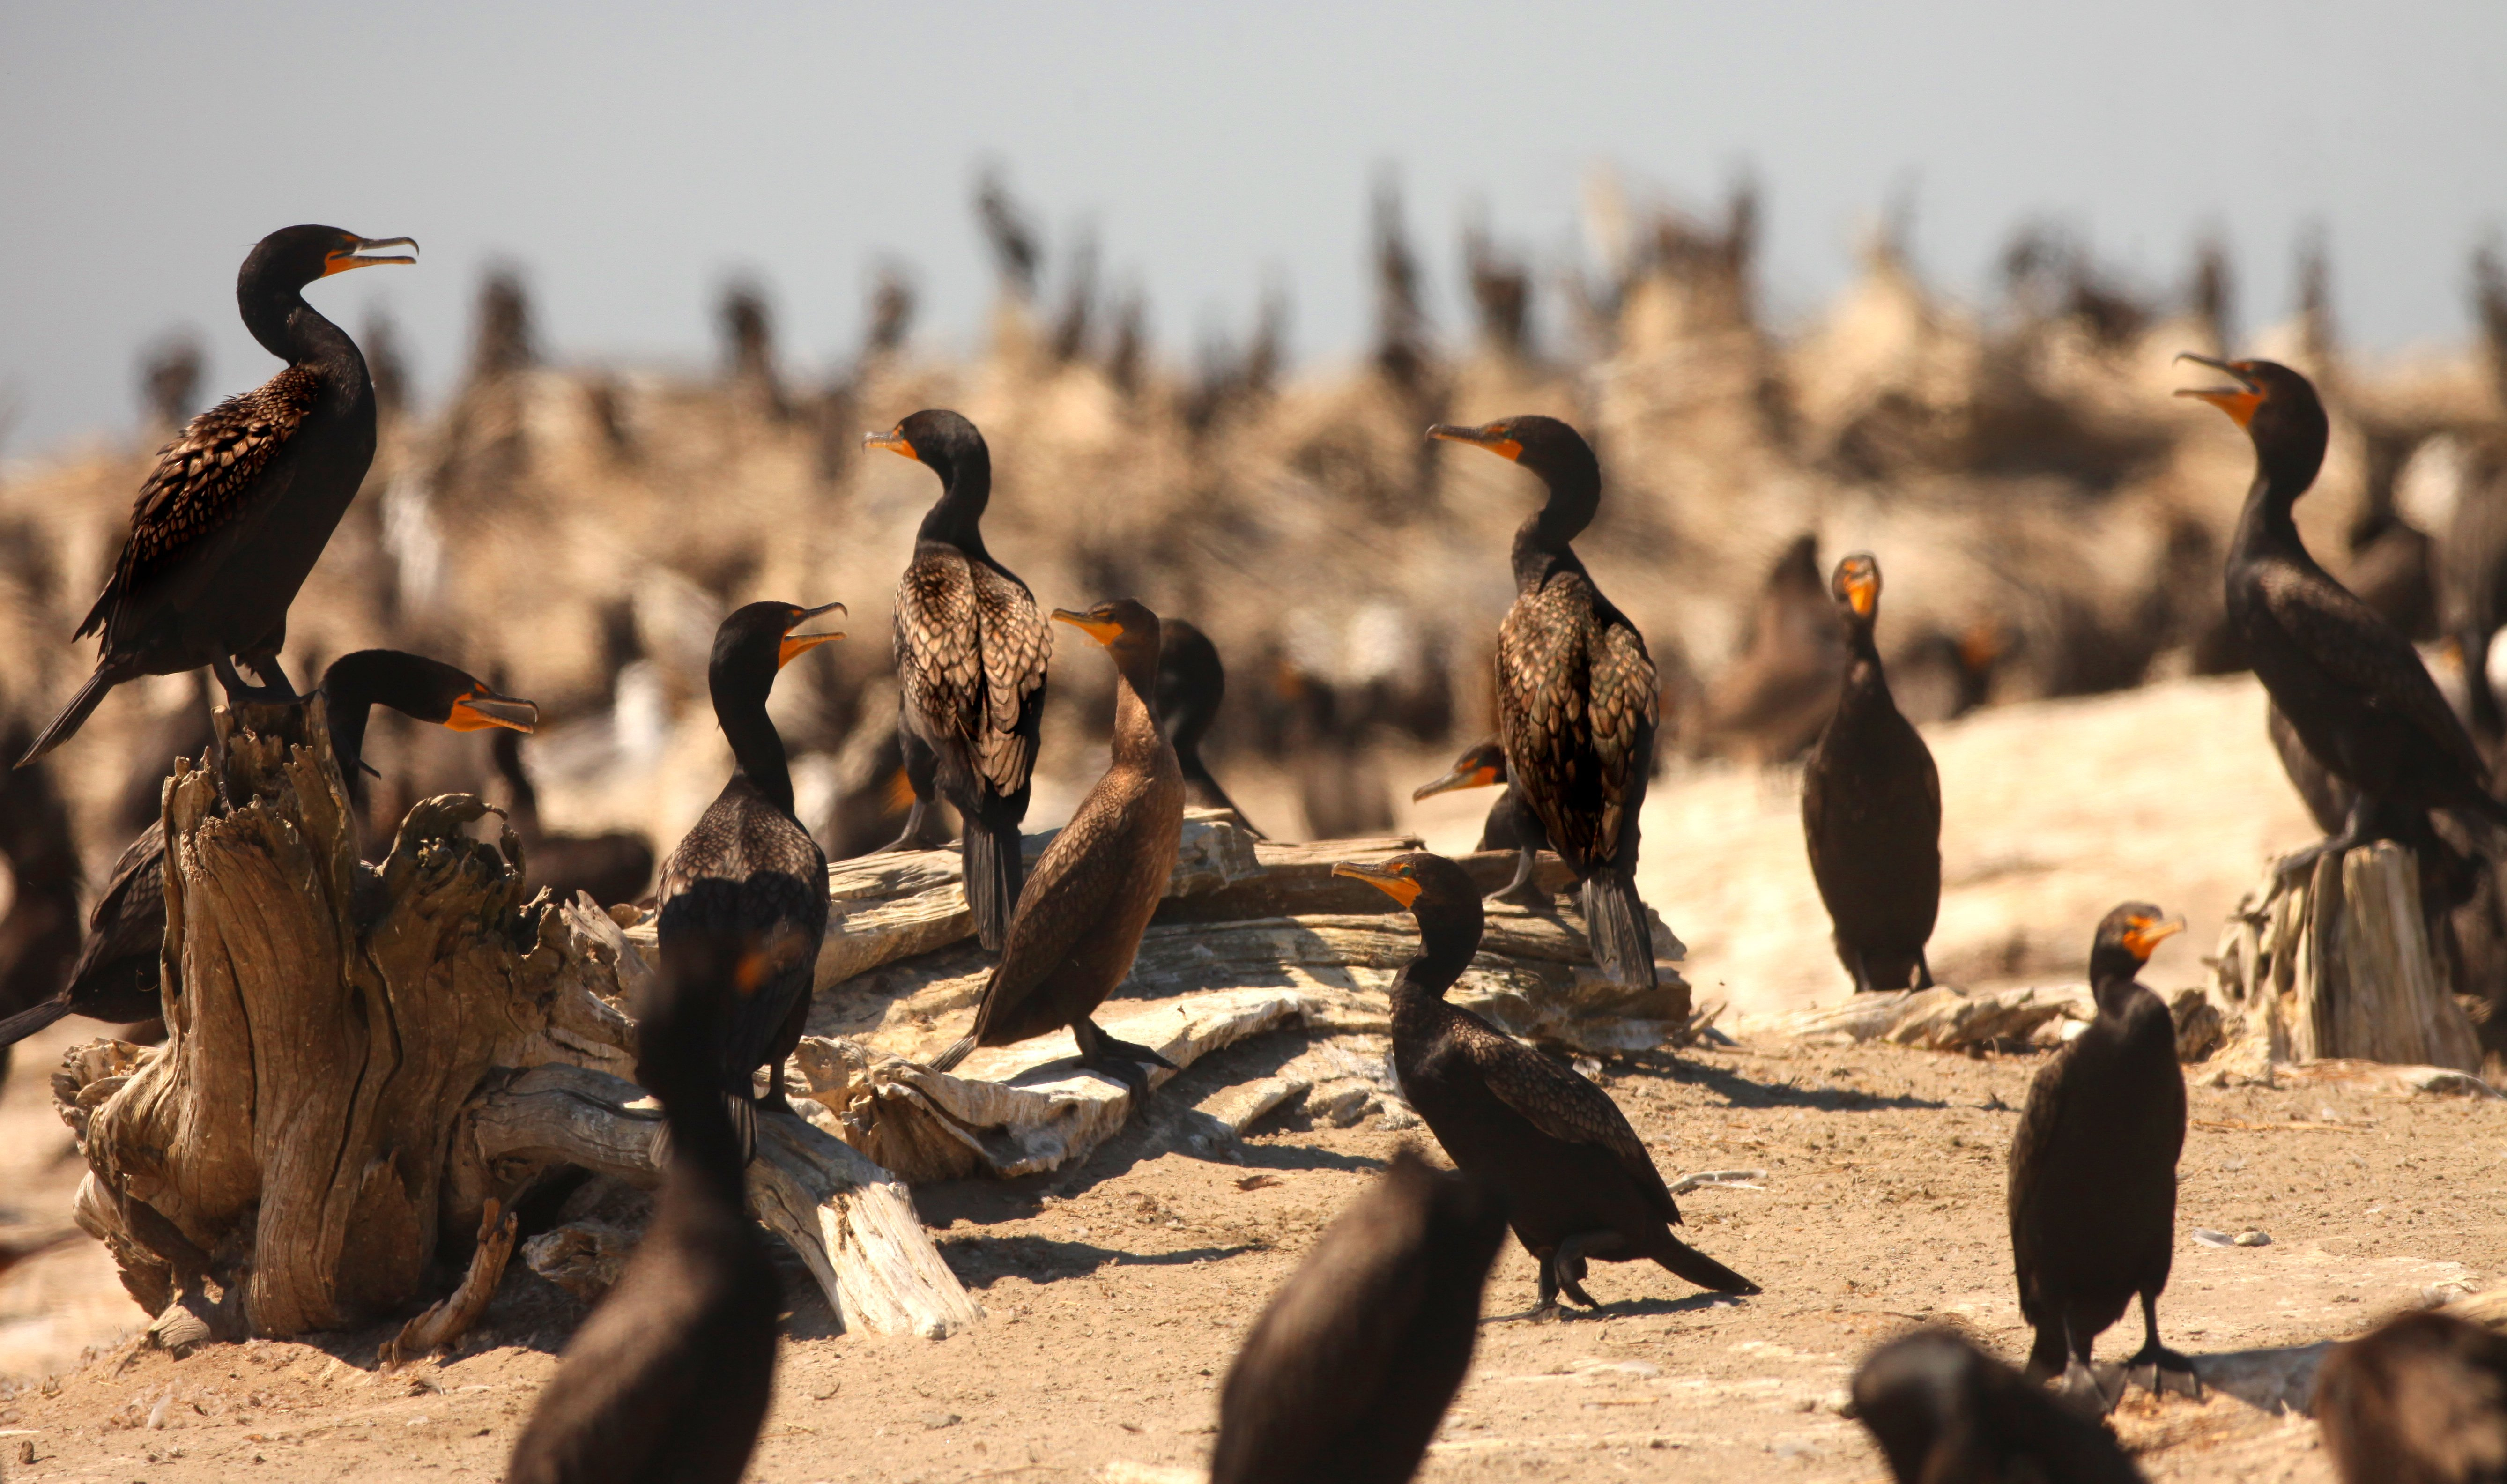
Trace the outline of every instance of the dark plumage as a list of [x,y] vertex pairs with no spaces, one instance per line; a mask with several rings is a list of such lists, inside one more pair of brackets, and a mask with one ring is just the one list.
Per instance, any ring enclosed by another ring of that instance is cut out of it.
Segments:
[[1333,1220],[1250,1330],[1224,1382],[1211,1484],[1305,1484],[1309,1481],[1395,1484],[1410,1478],[1470,1365],[1487,1274],[1507,1230],[1503,1203],[1488,1187],[1459,1172],[1438,1172],[1405,1146],[1377,1180]]
[[898,848],[922,848],[937,843],[929,809],[937,793],[961,814],[964,887],[983,947],[999,951],[1022,889],[1021,823],[1028,806],[1043,710],[1051,635],[1026,585],[987,552],[979,525],[991,492],[989,451],[974,424],[953,411],[927,410],[910,416],[890,433],[866,435],[865,443],[926,463],[940,479],[944,492],[919,527],[914,555],[900,581],[892,628],[901,693],[899,738],[916,800]]
[[[379,263],[412,263],[414,256],[360,256],[361,249],[416,244],[407,238],[367,239],[328,227],[299,226],[275,232],[257,244],[238,271],[236,295],[244,325],[261,345],[289,364],[266,384],[202,413],[164,451],[134,504],[130,531],[109,581],[76,634],[102,633],[98,666],[76,697],[23,755],[30,762],[73,736],[111,688],[132,678],[215,667],[231,691],[293,695],[277,663],[289,606],[358,489],[375,451],[376,412],[371,380],[355,343],[304,301],[302,288],[332,273]],[[265,685],[247,688],[235,671],[239,659]]]
[[2430,808],[2460,811],[2507,827],[2507,808],[2489,795],[2488,765],[2408,639],[2324,571],[2306,550],[2292,515],[2296,500],[2312,485],[2327,447],[2329,421],[2310,382],[2297,372],[2266,360],[2224,362],[2190,356],[2235,379],[2237,386],[2181,392],[2211,403],[2245,428],[2255,448],[2258,468],[2225,566],[2227,614],[2259,678],[2307,752],[2354,793],[2344,828],[2282,862],[2285,874],[2307,868],[2320,855],[2378,839],[2409,840]]
[[672,1159],[649,1225],[618,1282],[571,1340],[515,1447],[506,1478],[513,1484],[731,1484],[745,1472],[770,1401],[782,1287],[744,1203],[743,1147],[720,1097],[720,1070],[710,1048],[722,1038],[724,1014],[780,978],[780,966],[760,959],[754,938],[679,933],[663,943],[660,967],[636,1008],[641,1029],[638,1078],[665,1105]]
[[1797,757],[1816,741],[1836,704],[1838,682],[1849,659],[1832,615],[1831,598],[1819,567],[1816,536],[1804,532],[1788,546],[1768,571],[1756,603],[1740,653],[1717,675],[1704,698],[1701,731],[1708,745],[1765,765]]
[[2127,1376],[2142,1385],[2200,1395],[2191,1361],[2160,1343],[2155,1307],[2171,1268],[2177,1163],[2187,1125],[2187,1103],[2170,1011],[2134,978],[2158,942],[2186,925],[2146,903],[2128,903],[2110,912],[2098,927],[2089,966],[2097,1016],[2035,1076],[2009,1156],[2008,1211],[2022,1317],[2036,1330],[2026,1371],[2032,1381],[2061,1372],[2067,1394],[2108,1405],[2089,1368],[2092,1345],[2138,1295],[2145,1323],[2145,1343],[2127,1363]]
[[1139,1108],[1149,1091],[1142,1064],[1173,1068],[1156,1050],[1106,1036],[1090,1017],[1129,971],[1144,931],[1166,889],[1180,847],[1184,786],[1179,763],[1148,701],[1157,671],[1161,628],[1157,615],[1128,597],[1100,604],[1083,614],[1056,608],[1052,618],[1080,629],[1105,644],[1117,669],[1110,766],[1037,861],[1006,934],[1001,956],[984,992],[971,1032],[930,1064],[945,1072],[979,1046],[1000,1046],[1070,1027],[1078,1047],[1080,1064],[1124,1082]]
[[650,840],[640,833],[620,831],[592,835],[552,834],[542,828],[535,790],[523,764],[519,734],[501,731],[490,742],[492,761],[507,787],[509,820],[524,848],[527,886],[531,889],[549,888],[560,901],[571,901],[579,890],[602,904],[633,902],[643,895],[653,877],[657,854]]
[[1437,424],[1429,437],[1470,444],[1520,463],[1544,480],[1547,502],[1516,531],[1511,553],[1517,595],[1501,627],[1495,664],[1499,733],[1512,782],[1581,887],[1582,908],[1597,965],[1622,983],[1652,986],[1655,976],[1649,914],[1635,887],[1641,810],[1652,767],[1659,703],[1656,673],[1640,633],[1594,586],[1570,542],[1592,521],[1601,495],[1599,463],[1580,434],[1557,419],[1535,416],[1509,418],[1472,429]]
[[[64,983],[81,945],[79,897],[84,872],[68,812],[49,767],[38,765],[0,776],[0,851],[14,887],[7,915],[0,918],[0,1017],[13,1016],[53,998]],[[24,727],[13,724],[0,747],[13,753],[27,740]],[[5,1079],[13,1036],[0,1036],[0,1081]]]
[[797,626],[843,604],[808,608],[765,600],[741,607],[719,625],[709,662],[708,692],[737,765],[722,790],[663,864],[657,892],[659,943],[666,956],[679,940],[738,942],[761,978],[710,1017],[715,1083],[730,1103],[745,1151],[753,1143],[753,1074],[761,1066],[772,1069],[765,1104],[784,1107],[783,1063],[802,1035],[829,911],[826,857],[793,814],[793,793],[784,748],[766,707],[779,669],[811,648],[843,637],[842,633],[792,634]]
[[1876,1441],[1898,1484],[2138,1484],[2143,1478],[2108,1431],[2061,1403],[1954,1332],[1926,1327],[1876,1348],[1858,1368],[1852,1387],[1855,1415]]
[[2344,1484],[2507,1484],[2507,1336],[2440,1310],[2404,1315],[2330,1352],[2319,1368],[2313,1406],[2326,1447]]
[[1264,839],[1213,776],[1200,755],[1199,744],[1215,721],[1225,693],[1225,670],[1216,646],[1201,630],[1184,619],[1163,619],[1155,700],[1159,719],[1176,752],[1185,785],[1187,802],[1194,808],[1229,810],[1250,834]]
[[1515,851],[1519,856],[1513,881],[1491,899],[1512,901],[1537,909],[1548,906],[1548,895],[1532,884],[1536,852],[1549,847],[1542,822],[1509,782],[1503,746],[1493,738],[1464,751],[1446,775],[1413,790],[1413,803],[1451,790],[1495,786],[1501,790],[1489,809],[1475,850],[1482,851]]
[[[118,1025],[150,1019],[161,1014],[160,964],[165,923],[164,885],[164,843],[162,820],[151,824],[124,850],[88,920],[87,933],[68,980],[53,996],[0,1023],[0,1046],[12,1043],[72,1013]],[[381,704],[418,719],[460,731],[499,728],[527,731],[537,720],[532,703],[499,695],[456,667],[402,651],[375,649],[345,654],[326,669],[321,685],[330,742],[355,821],[365,816],[366,781],[362,751],[370,710]]]
[[1589,1308],[1593,1302],[1581,1286],[1587,1258],[1620,1261],[1651,1259],[1701,1287],[1736,1294],[1759,1293],[1759,1286],[1673,1237],[1681,1213],[1647,1149],[1610,1097],[1597,1086],[1442,998],[1473,958],[1483,929],[1483,908],[1470,877],[1450,859],[1413,851],[1377,863],[1341,863],[1333,874],[1366,881],[1407,907],[1419,922],[1422,951],[1402,967],[1391,990],[1394,1060],[1402,1092],[1459,1168],[1485,1181],[1507,1199],[1512,1230],[1540,1263],[1539,1297],[1543,1311],[1554,1310],[1559,1292]]
[[1835,949],[1858,991],[1931,987],[1933,980],[1924,949],[1936,923],[1941,889],[1941,791],[1937,770],[1927,745],[1893,702],[1873,635],[1882,576],[1874,557],[1859,552],[1840,561],[1831,584],[1850,654],[1840,695],[1804,766],[1801,810],[1810,866],[1833,924]]

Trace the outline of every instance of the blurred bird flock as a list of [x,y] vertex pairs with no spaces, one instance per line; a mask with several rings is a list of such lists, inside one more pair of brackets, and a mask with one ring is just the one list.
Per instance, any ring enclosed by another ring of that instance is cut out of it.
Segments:
[[[2506,612],[2507,272],[2489,249],[2470,259],[2471,344],[2371,363],[2345,354],[2327,306],[2332,264],[2304,242],[2301,302],[2259,324],[2238,324],[2225,251],[2200,245],[2176,290],[2131,289],[2062,229],[2030,225],[2012,238],[1996,302],[1961,306],[1927,288],[1892,228],[1873,233],[1850,288],[1806,323],[1771,324],[1757,291],[1758,193],[1744,183],[1715,214],[1632,205],[1608,176],[1587,192],[1591,271],[1552,271],[1473,226],[1454,256],[1476,318],[1439,332],[1423,307],[1432,263],[1388,183],[1371,201],[1376,332],[1363,359],[1290,373],[1288,293],[1273,285],[1254,324],[1178,368],[1151,355],[1141,296],[1104,286],[1091,238],[1050,251],[1031,209],[989,174],[973,199],[1000,282],[988,343],[972,360],[941,360],[917,345],[911,272],[879,271],[862,345],[815,372],[778,341],[767,290],[740,282],[719,291],[720,371],[708,379],[568,362],[536,329],[527,271],[492,271],[480,286],[469,366],[445,406],[418,408],[388,319],[359,326],[383,417],[366,487],[294,607],[287,662],[298,675],[369,645],[451,655],[542,711],[524,755],[545,828],[678,838],[707,803],[727,756],[706,701],[706,657],[720,616],[761,594],[842,594],[855,633],[875,637],[930,491],[926,472],[864,452],[860,435],[921,406],[957,407],[986,430],[996,466],[988,537],[1049,605],[1124,592],[1203,628],[1227,659],[1231,683],[1204,752],[1254,819],[1280,838],[1349,838],[1392,827],[1409,787],[1490,728],[1489,651],[1513,587],[1501,553],[1534,493],[1519,472],[1421,442],[1429,423],[1547,412],[1589,432],[1607,474],[1601,516],[1580,549],[1650,640],[1665,687],[1659,771],[1710,756],[1777,765],[1816,739],[1846,661],[1823,574],[1844,551],[1877,552],[1891,581],[1882,647],[1899,706],[1920,724],[1981,706],[2240,669],[2217,576],[2248,477],[2249,450],[2170,395],[2175,351],[2260,353],[2307,372],[2335,416],[2331,457],[2299,521],[2325,565],[2433,652],[2440,679],[2497,737],[2482,670]],[[75,686],[89,659],[64,641],[114,558],[153,450],[219,388],[255,379],[174,340],[142,353],[148,434],[121,451],[0,465],[0,706],[22,729]],[[888,644],[843,644],[776,694],[803,819],[836,858],[890,841],[904,811]],[[166,758],[204,743],[205,695],[188,675],[125,687],[57,764],[87,859],[101,864],[155,814]],[[1062,818],[1098,769],[1110,682],[1101,668],[1057,665],[1032,826]],[[508,800],[458,738],[386,715],[376,724],[374,825],[387,831],[414,799],[458,787]]]

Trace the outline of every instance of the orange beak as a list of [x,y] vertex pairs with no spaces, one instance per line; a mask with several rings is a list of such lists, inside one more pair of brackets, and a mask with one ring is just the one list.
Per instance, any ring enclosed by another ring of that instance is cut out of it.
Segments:
[[911,444],[902,434],[900,429],[883,433],[873,432],[864,434],[863,443],[864,448],[884,449],[920,463],[920,456]]
[[2174,394],[2207,402],[2221,410],[2242,428],[2248,426],[2255,412],[2263,403],[2264,397],[2254,380],[2234,364],[2185,351],[2174,359],[2187,360],[2220,371],[2237,380],[2241,385],[2225,388],[2181,388]]
[[1523,449],[1520,443],[1493,430],[1494,426],[1475,428],[1445,424],[1435,424],[1426,431],[1430,440],[1457,442],[1486,450],[1511,461],[1519,459]]
[[[809,650],[846,637],[842,632],[799,636],[787,633],[779,646],[778,665],[779,670]],[[813,618],[830,611],[847,612],[844,603],[835,602],[818,607],[797,612],[791,622],[794,627]]]
[[1340,862],[1333,866],[1331,875],[1363,881],[1383,891],[1406,909],[1413,906],[1422,889],[1420,884],[1398,868],[1371,865],[1354,862]]
[[[405,237],[375,239],[352,237],[326,256],[323,277],[360,268],[384,264],[410,265],[417,262],[416,253],[418,245],[413,238]],[[389,247],[406,246],[412,250],[410,254],[381,255],[360,255],[362,249]]]
[[1499,781],[1498,769],[1487,765],[1472,766],[1467,764],[1456,769],[1440,778],[1418,787],[1413,794],[1414,803],[1444,792],[1493,786]]
[[1125,631],[1119,623],[1066,609],[1056,608],[1051,615],[1052,619],[1081,630],[1102,644],[1109,644]]
[[499,696],[480,685],[454,703],[444,726],[458,733],[504,727],[527,735],[535,730],[538,710],[532,702]]
[[1849,577],[1844,584],[1847,600],[1853,612],[1859,617],[1868,618],[1873,614],[1879,585],[1867,576]]
[[2137,957],[2146,961],[2161,941],[2185,929],[2188,924],[2181,916],[2164,920],[2136,919],[2124,936],[2125,946]]

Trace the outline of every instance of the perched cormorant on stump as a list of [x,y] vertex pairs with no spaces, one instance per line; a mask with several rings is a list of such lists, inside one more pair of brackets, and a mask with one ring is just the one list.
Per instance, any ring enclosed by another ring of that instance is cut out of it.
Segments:
[[[75,734],[112,687],[137,677],[213,667],[231,696],[285,700],[295,695],[278,662],[289,607],[363,481],[376,445],[376,407],[371,378],[355,343],[303,300],[305,285],[366,265],[415,263],[415,255],[376,255],[366,250],[416,244],[410,237],[368,239],[330,227],[296,226],[272,234],[257,244],[238,271],[236,294],[242,320],[258,344],[289,364],[262,386],[203,412],[164,450],[134,503],[130,530],[108,583],[74,636],[101,633],[98,666],[77,695],[19,760],[31,763]],[[234,667],[238,660],[261,684],[246,684]]]
[[1020,823],[1028,807],[1043,711],[1051,636],[1027,586],[986,550],[980,524],[990,496],[989,450],[975,425],[954,411],[926,410],[911,415],[889,433],[867,434],[864,443],[924,463],[939,477],[944,490],[920,526],[913,556],[899,583],[893,624],[894,653],[901,690],[899,738],[915,802],[895,849],[926,849],[943,842],[930,814],[935,798],[945,798],[961,814],[964,888],[983,948],[999,951],[1023,887]]
[[1509,901],[1537,910],[1549,906],[1549,894],[1533,885],[1536,852],[1549,847],[1540,820],[1509,781],[1503,746],[1492,738],[1464,751],[1447,774],[1413,790],[1414,803],[1447,791],[1495,786],[1501,790],[1489,809],[1475,849],[1480,851],[1516,851],[1517,869],[1508,886],[1491,896],[1493,900]]

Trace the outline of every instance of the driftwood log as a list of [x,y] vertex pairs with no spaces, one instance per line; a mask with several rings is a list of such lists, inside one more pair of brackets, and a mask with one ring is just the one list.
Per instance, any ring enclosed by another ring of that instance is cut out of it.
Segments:
[[[363,864],[317,698],[299,706],[217,713],[216,769],[178,764],[164,790],[167,1041],[155,1048],[97,1041],[68,1054],[54,1089],[90,1167],[75,1203],[79,1222],[108,1246],[134,1299],[160,1318],[152,1331],[168,1343],[341,1328],[410,1310],[442,1285],[442,1260],[466,1259],[470,1280],[404,1335],[404,1347],[447,1344],[479,1311],[513,1240],[509,1224],[484,1220],[558,1164],[577,1164],[652,1185],[667,1158],[658,1111],[632,1082],[634,1028],[621,1007],[645,963],[598,908],[524,896],[519,847],[509,827],[492,846],[467,832],[490,811],[469,796],[444,795],[413,808],[379,871]],[[789,1118],[771,1121],[749,1181],[759,1216],[802,1252],[843,1319],[875,1330],[943,1334],[980,1314],[916,1223],[903,1186],[847,1147]]]

